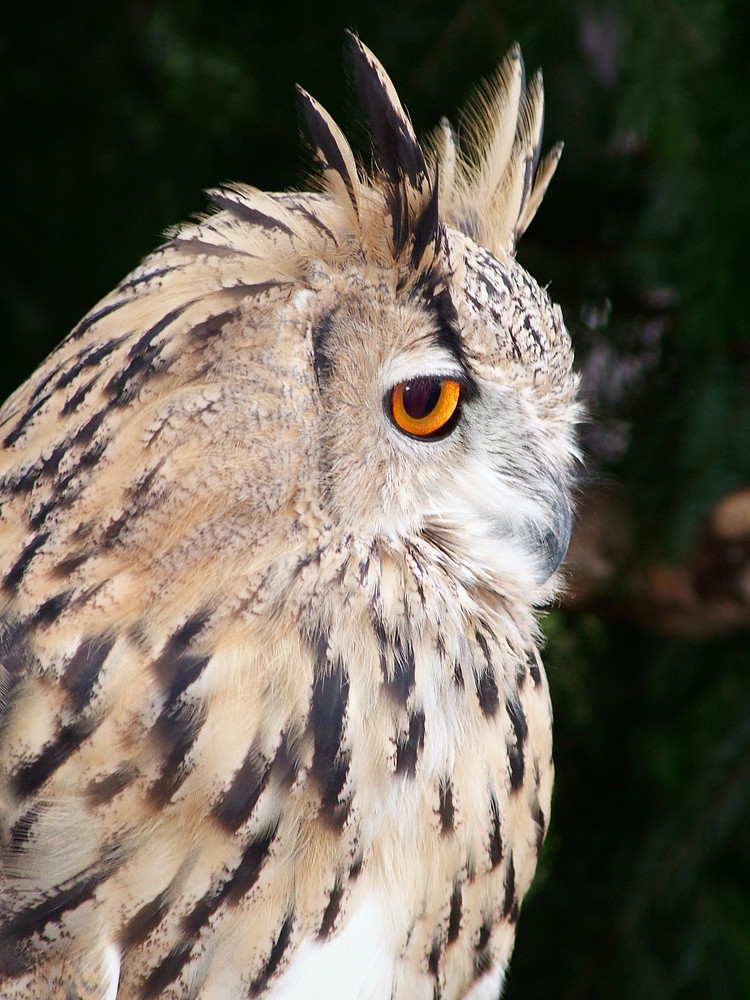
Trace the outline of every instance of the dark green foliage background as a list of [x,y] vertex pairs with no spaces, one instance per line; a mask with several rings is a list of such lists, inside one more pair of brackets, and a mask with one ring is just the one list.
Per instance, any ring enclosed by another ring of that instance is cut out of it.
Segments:
[[[617,359],[635,352],[641,373],[630,389],[593,394],[590,470],[608,480],[630,512],[627,572],[655,560],[679,560],[692,550],[710,506],[726,492],[750,482],[750,265],[750,11],[745,0],[611,0],[553,0],[537,7],[521,0],[487,0],[281,4],[151,0],[17,5],[0,29],[0,118],[2,190],[0,396],[10,392],[79,318],[155,245],[165,227],[205,207],[201,189],[231,178],[273,190],[304,182],[293,94],[298,80],[341,121],[349,108],[341,57],[343,28],[354,28],[385,63],[421,132],[454,110],[517,38],[530,68],[543,65],[547,96],[546,141],[566,140],[564,158],[541,212],[521,246],[520,258],[563,306],[583,364],[605,339]],[[557,786],[553,821],[537,882],[524,910],[506,998],[610,998],[747,998],[750,990],[750,645],[741,632],[699,640],[667,630],[628,624],[605,598],[592,610],[549,613],[547,661],[556,709]],[[619,447],[599,448],[595,428],[619,427]]]

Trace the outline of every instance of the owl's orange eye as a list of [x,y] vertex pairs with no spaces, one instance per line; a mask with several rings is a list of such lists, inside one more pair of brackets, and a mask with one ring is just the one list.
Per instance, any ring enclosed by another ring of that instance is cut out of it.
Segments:
[[436,377],[423,377],[397,384],[391,392],[390,406],[393,419],[399,429],[410,435],[423,438],[437,435],[441,432],[446,433],[453,427],[452,419],[457,412],[461,391],[461,383],[452,379]]

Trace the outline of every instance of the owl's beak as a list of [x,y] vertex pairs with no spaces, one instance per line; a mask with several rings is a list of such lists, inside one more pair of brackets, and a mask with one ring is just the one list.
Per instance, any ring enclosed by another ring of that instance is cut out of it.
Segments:
[[557,499],[551,507],[552,518],[550,527],[540,539],[542,553],[541,566],[543,573],[540,583],[545,582],[559,568],[565,557],[569,546],[572,529],[572,514],[570,505],[567,499]]

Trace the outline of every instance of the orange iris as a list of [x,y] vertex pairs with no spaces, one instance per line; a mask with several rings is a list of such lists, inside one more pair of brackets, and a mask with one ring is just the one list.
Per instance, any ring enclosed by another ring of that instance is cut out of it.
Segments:
[[421,437],[429,437],[444,429],[455,413],[459,402],[461,387],[460,383],[452,379],[432,377],[423,377],[395,385],[391,393],[391,410],[394,421],[399,428],[410,435]]

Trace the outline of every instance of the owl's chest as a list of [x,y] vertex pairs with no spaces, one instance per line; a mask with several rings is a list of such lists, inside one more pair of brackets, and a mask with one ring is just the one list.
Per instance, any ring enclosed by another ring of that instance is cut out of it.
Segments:
[[[349,860],[335,920],[323,923],[326,932],[305,937],[271,997],[320,996],[303,991],[298,982],[328,981],[336,968],[344,978],[335,996],[433,997],[436,982],[441,996],[463,996],[469,987],[496,995],[512,942],[519,905],[533,874],[548,815],[551,784],[551,721],[547,686],[533,650],[508,662],[505,648],[488,632],[461,636],[453,647],[423,635],[412,646],[384,630],[376,659],[341,660],[342,676],[331,689],[345,694],[340,723],[334,726],[338,748],[330,759],[329,784],[321,783],[322,802],[335,803],[328,817],[339,824]],[[331,744],[331,728],[317,740]]]
[[[461,997],[493,975],[487,996],[494,996],[511,947],[520,903],[531,880],[548,817],[552,775],[549,698],[536,655],[478,625],[463,631],[431,632],[412,615],[409,628],[400,630],[386,617],[355,621],[342,614],[303,641],[292,635],[261,657],[221,654],[206,667],[206,693],[211,692],[179,793],[133,859],[139,885],[126,884],[128,913],[138,914],[149,897],[140,890],[146,869],[160,893],[175,892],[158,928],[147,927],[139,954],[132,950],[122,968],[123,997],[135,996],[148,978],[202,999],[246,994],[249,983],[257,995],[281,1000],[325,996],[394,998],[400,1000]],[[121,896],[113,891],[110,906],[123,910]],[[195,825],[193,817],[208,814],[212,822]],[[174,859],[174,871],[165,871],[162,858]]]
[[[372,892],[362,902],[345,927],[335,938],[324,941],[308,936],[293,955],[291,960],[267,995],[265,1000],[317,1000],[321,997],[334,997],[338,1000],[383,1000],[397,996],[409,1000],[433,1000],[436,993],[434,978],[418,968],[405,968],[400,955],[389,943],[393,935],[392,917],[381,893]],[[489,970],[467,991],[437,994],[462,996],[466,1000],[496,1000],[500,992],[505,970],[501,962]]]

